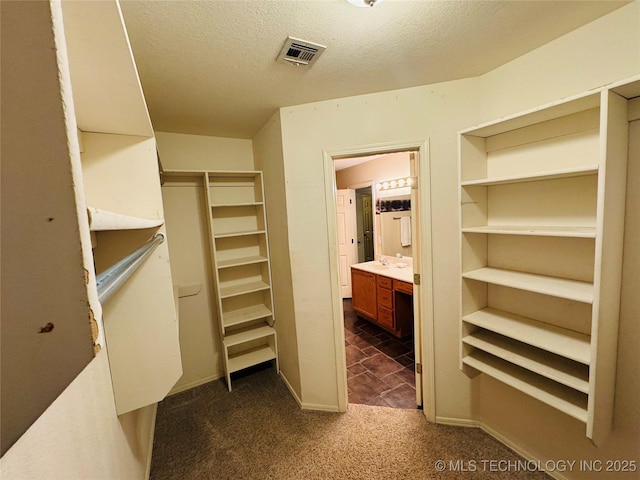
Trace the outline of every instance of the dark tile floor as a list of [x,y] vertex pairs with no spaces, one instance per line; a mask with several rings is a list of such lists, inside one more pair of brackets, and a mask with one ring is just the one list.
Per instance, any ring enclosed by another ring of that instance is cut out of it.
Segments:
[[399,339],[357,315],[351,308],[351,299],[343,299],[345,334],[348,393],[348,401],[352,403],[383,406],[397,408],[416,408],[415,376],[414,371],[414,348],[413,335]]

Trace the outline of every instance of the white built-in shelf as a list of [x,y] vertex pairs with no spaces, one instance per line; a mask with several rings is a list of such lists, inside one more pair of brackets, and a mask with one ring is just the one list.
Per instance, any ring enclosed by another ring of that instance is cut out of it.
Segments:
[[164,219],[148,219],[131,216],[92,207],[87,207],[87,211],[89,222],[89,227],[91,231],[122,230],[156,228],[164,224]]
[[463,278],[485,282],[508,287],[576,301],[589,304],[593,302],[593,284],[586,282],[542,275],[488,267],[485,267],[461,274]]
[[471,186],[475,185],[482,186],[487,186],[505,184],[530,182],[534,181],[549,180],[571,177],[576,177],[590,175],[594,175],[598,173],[598,165],[590,165],[582,167],[562,169],[557,170],[506,176],[465,181],[461,181],[461,186]]
[[509,225],[489,225],[485,226],[469,227],[462,228],[463,233],[495,234],[512,235],[535,236],[567,237],[572,238],[595,238],[596,234],[596,227],[581,227],[559,226],[531,226]]
[[567,116],[595,108],[600,107],[600,93],[591,93],[583,94],[546,105],[535,108],[528,111],[508,116],[466,129],[459,133],[482,137],[488,137],[538,124]]
[[576,332],[517,315],[492,308],[486,308],[461,317],[465,322],[499,334],[506,335],[516,340],[587,365],[590,363],[590,339],[588,335]]
[[548,379],[479,350],[475,350],[470,355],[463,357],[463,363],[537,399],[559,410],[584,423],[587,423],[587,395]]
[[270,285],[263,281],[253,281],[251,282],[243,283],[219,288],[221,298],[228,298],[234,296],[270,289]]
[[238,371],[260,363],[276,359],[276,351],[269,345],[265,345],[258,347],[235,354],[230,354],[228,360],[228,369],[229,373]]
[[272,315],[271,310],[265,305],[254,305],[233,310],[223,312],[223,323],[225,327],[231,327],[259,319],[268,317]]
[[261,263],[268,262],[268,258],[264,256],[248,256],[248,257],[233,259],[224,260],[220,260],[217,264],[218,268],[228,268],[237,266],[248,265],[257,263]]
[[274,335],[274,328],[268,325],[264,325],[257,328],[249,328],[229,334],[223,340],[225,346],[228,347],[259,339],[268,337]]
[[580,364],[561,356],[550,355],[546,352],[501,335],[485,330],[478,330],[462,339],[464,344],[477,348],[509,362],[524,368],[586,394],[590,393],[588,379],[589,373],[587,365]]
[[214,234],[214,238],[218,239],[221,238],[226,238],[244,236],[262,234],[266,234],[265,230],[252,230],[248,231],[238,231],[219,234]]
[[211,205],[210,204],[211,208],[216,208],[237,207],[245,207],[258,206],[262,206],[265,204],[262,202],[228,202],[226,203],[215,203]]
[[616,384],[617,344],[624,229],[626,175],[628,151],[629,112],[640,85],[637,78],[614,87],[609,86],[514,115],[508,116],[459,132],[460,261],[461,265],[460,367],[470,377],[484,373],[586,423],[585,435],[596,445],[602,445],[612,428]]

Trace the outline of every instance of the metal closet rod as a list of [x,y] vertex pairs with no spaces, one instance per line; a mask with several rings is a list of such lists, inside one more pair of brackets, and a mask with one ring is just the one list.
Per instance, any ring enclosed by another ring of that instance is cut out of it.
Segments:
[[96,279],[98,294],[98,298],[101,303],[105,301],[122,286],[159,244],[163,242],[165,238],[164,233],[156,233],[151,239],[135,251],[122,259],[95,277]]

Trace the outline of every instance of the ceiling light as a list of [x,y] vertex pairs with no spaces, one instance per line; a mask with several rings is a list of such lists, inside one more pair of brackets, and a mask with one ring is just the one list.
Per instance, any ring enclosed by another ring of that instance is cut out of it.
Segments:
[[347,0],[349,3],[357,7],[372,7],[377,4],[381,3],[384,0]]

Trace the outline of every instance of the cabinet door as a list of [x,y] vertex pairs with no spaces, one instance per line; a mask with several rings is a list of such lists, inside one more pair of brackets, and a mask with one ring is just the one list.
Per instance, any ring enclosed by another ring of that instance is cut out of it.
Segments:
[[376,287],[376,277],[374,274],[355,269],[351,269],[352,279],[352,306],[355,311],[363,315],[375,320],[377,316]]

